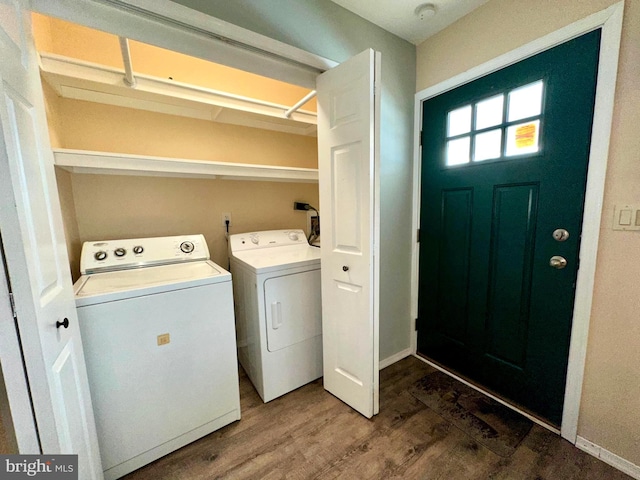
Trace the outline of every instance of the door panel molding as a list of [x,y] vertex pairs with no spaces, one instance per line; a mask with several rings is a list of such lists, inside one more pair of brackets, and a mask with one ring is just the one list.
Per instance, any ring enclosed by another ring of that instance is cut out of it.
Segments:
[[[583,222],[580,250],[580,266],[577,279],[563,414],[561,429],[562,437],[575,444],[577,437],[578,418],[582,393],[590,315],[593,296],[596,261],[612,120],[623,14],[624,2],[620,2],[580,20],[433,86],[417,92],[415,97],[414,144],[413,226],[416,231],[420,225],[420,198],[421,158],[420,135],[422,128],[422,103],[429,99],[591,31],[602,28],[600,53],[590,151],[586,193],[583,218],[589,218],[589,222]],[[417,317],[418,309],[419,243],[414,242],[412,254],[412,314]],[[415,355],[417,344],[417,332],[412,333],[412,350]]]
[[[525,353],[527,325],[530,319],[531,286],[534,258],[535,228],[538,210],[539,183],[500,185],[494,187],[493,212],[489,268],[489,276],[487,330],[491,335],[486,335],[487,354],[513,368],[523,369],[526,357]],[[523,306],[518,313],[505,311],[510,303],[501,296],[509,286],[519,282],[521,295],[527,297],[519,303]],[[524,227],[519,228],[503,213],[508,207],[520,209],[521,215],[515,218],[516,222],[527,223]],[[520,268],[518,277],[514,278],[502,275],[508,262],[511,266],[517,262]],[[524,238],[514,237],[511,232],[526,231]],[[518,317],[517,325],[507,323],[508,319]],[[508,244],[508,255],[504,255],[503,244]]]
[[[442,193],[441,203],[442,215],[442,233],[440,247],[442,254],[439,258],[440,265],[438,269],[438,310],[435,314],[438,323],[443,329],[451,340],[463,344],[468,320],[469,274],[471,247],[472,210],[474,192],[474,188],[457,188],[455,189],[445,189]],[[441,321],[445,318],[458,320],[450,323],[450,329]],[[450,285],[453,287],[445,291],[441,285]],[[450,239],[454,237],[454,241],[444,242],[445,237]]]

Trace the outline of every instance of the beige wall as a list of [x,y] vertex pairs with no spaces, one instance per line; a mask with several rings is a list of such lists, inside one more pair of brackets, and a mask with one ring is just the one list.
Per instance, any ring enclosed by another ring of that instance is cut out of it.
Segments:
[[48,128],[51,146],[54,148],[60,148],[62,145],[61,136],[61,128],[59,111],[60,109],[60,100],[53,89],[49,85],[42,81],[45,108],[48,124]]
[[293,201],[305,201],[317,206],[318,198],[318,185],[289,183],[121,176],[93,175],[73,175],[73,193],[78,222],[79,236],[83,241],[103,239],[130,238],[201,233],[205,235],[212,259],[227,269],[227,248],[222,221],[222,213],[231,213],[232,221],[231,233],[273,229],[296,228],[306,229],[306,213],[293,210]]
[[[310,91],[304,88],[192,57],[136,41],[130,40],[129,45],[134,72],[164,78],[171,78],[176,81],[200,86],[284,105],[293,105]],[[34,37],[38,51],[52,53],[120,69],[123,69],[123,61],[117,36],[61,20],[34,13],[32,17]],[[303,106],[303,110],[316,111],[316,101],[312,100]]]
[[[307,168],[317,168],[317,141],[315,137],[290,134],[151,112],[84,101],[58,98],[57,106],[57,134],[61,146],[66,148],[170,157],[188,159],[287,166]],[[50,103],[49,109],[56,108]]]
[[[637,125],[640,119],[640,1],[627,0],[625,8],[613,127],[607,173],[587,359],[578,434],[635,464],[640,465],[640,288],[640,232],[612,231],[614,203],[640,203],[640,137],[637,133]],[[486,4],[422,44],[417,48],[417,90],[422,90],[613,4],[614,0],[491,0]]]
[[74,282],[78,278],[80,269],[80,256],[83,239],[80,237],[74,197],[73,193],[72,174],[66,171],[60,169],[56,169],[56,178],[63,220],[63,224],[69,259],[70,268]]

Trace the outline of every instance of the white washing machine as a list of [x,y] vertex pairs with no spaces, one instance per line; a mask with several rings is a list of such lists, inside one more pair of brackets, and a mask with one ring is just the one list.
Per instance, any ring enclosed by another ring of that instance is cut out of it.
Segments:
[[235,336],[231,274],[209,260],[208,248],[202,234],[172,237],[86,242],[83,246],[81,260],[81,277],[74,286],[79,320],[105,478],[115,479],[240,418],[239,388]]
[[322,334],[320,264],[320,249],[309,245],[302,230],[277,230],[230,235],[231,270],[233,279],[239,361],[265,403],[272,400],[322,376]]

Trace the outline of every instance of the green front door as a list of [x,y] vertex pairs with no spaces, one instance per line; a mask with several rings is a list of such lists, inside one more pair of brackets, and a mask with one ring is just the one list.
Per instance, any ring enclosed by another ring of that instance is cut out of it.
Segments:
[[600,37],[599,29],[438,96],[423,103],[418,353],[461,375],[557,426],[561,422],[579,248],[595,93]]

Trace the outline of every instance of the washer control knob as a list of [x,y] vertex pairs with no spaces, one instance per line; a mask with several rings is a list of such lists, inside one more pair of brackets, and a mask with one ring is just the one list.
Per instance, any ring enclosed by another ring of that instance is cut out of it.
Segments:
[[94,259],[98,261],[101,261],[106,259],[107,257],[107,253],[104,251],[99,251],[94,254]]
[[116,257],[121,257],[125,256],[126,252],[127,251],[123,248],[119,247],[114,250],[114,253]]
[[298,241],[299,239],[299,235],[295,232],[290,232],[288,235],[289,239],[293,241]]
[[252,243],[257,245],[259,242],[259,237],[255,236],[251,236],[251,241]]
[[189,241],[185,241],[181,243],[180,248],[181,251],[188,254],[193,252],[194,248],[195,248],[193,243]]
[[139,254],[143,253],[144,249],[142,246],[134,246],[133,249],[133,251],[135,254]]

